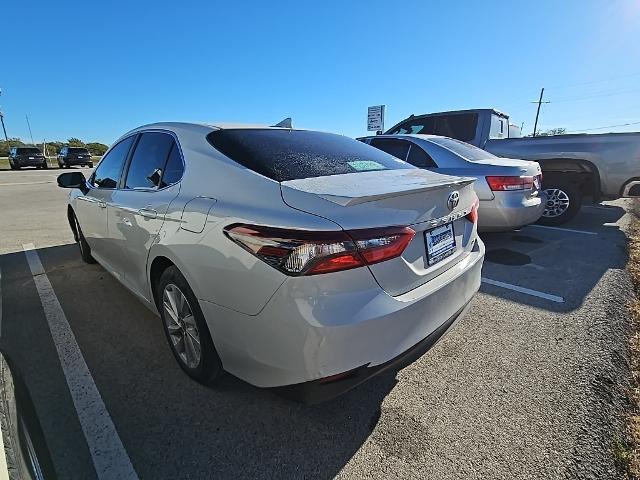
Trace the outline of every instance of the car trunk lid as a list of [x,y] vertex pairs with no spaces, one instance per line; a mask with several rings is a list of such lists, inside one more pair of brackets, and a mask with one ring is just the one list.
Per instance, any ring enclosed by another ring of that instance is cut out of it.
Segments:
[[[396,226],[409,226],[417,233],[399,257],[369,266],[373,275],[382,288],[391,295],[399,295],[407,292],[430,280],[462,260],[471,249],[475,240],[475,224],[466,218],[477,198],[473,190],[473,178],[443,175],[419,169],[404,169],[344,174],[285,181],[280,184],[284,202],[294,208],[329,219],[345,230],[350,230]],[[439,261],[434,262],[435,255],[428,255],[427,241],[453,234],[454,244]],[[433,237],[429,232],[440,227]],[[452,195],[457,199],[457,203],[449,201]]]

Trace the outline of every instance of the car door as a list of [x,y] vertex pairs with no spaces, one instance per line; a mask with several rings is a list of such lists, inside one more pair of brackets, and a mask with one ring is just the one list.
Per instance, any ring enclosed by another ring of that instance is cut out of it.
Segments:
[[92,251],[93,256],[108,269],[113,270],[113,259],[115,252],[109,234],[107,222],[107,207],[110,203],[119,183],[124,166],[135,137],[131,136],[121,141],[109,150],[87,183],[88,191],[84,194],[76,197],[74,208],[75,213],[83,233]]
[[162,225],[169,205],[179,192],[179,184],[183,171],[183,160],[179,146],[174,136],[170,132],[156,131],[148,131],[142,133],[137,142],[120,189],[115,192],[111,203],[108,207],[108,226],[111,237],[116,239],[121,245],[117,266],[124,274],[124,282],[131,289],[150,301],[151,295],[148,286],[146,268],[148,253]]

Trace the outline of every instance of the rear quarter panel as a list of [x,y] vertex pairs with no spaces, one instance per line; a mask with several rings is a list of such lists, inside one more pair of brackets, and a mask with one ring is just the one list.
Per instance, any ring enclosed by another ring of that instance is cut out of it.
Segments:
[[619,133],[612,134],[587,135],[587,134],[495,140],[488,140],[485,147],[486,150],[499,156],[520,158],[539,161],[560,159],[585,160],[594,165],[599,173],[602,193],[608,196],[618,197],[624,184],[630,179],[640,175],[640,133]]

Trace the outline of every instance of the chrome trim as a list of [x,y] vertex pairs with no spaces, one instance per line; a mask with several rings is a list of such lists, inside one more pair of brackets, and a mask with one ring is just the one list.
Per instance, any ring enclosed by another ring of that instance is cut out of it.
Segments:
[[472,206],[466,209],[457,211],[450,214],[446,216],[420,223],[419,225],[427,224],[427,228],[432,228],[437,227],[441,225],[453,222],[468,215],[472,210]]

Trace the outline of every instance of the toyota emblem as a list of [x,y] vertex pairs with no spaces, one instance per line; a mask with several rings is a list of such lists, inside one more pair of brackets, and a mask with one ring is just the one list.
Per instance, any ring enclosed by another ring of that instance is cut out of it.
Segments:
[[459,202],[460,196],[458,191],[454,191],[449,194],[447,202],[447,207],[448,205],[449,210],[452,210],[457,207],[457,206]]

